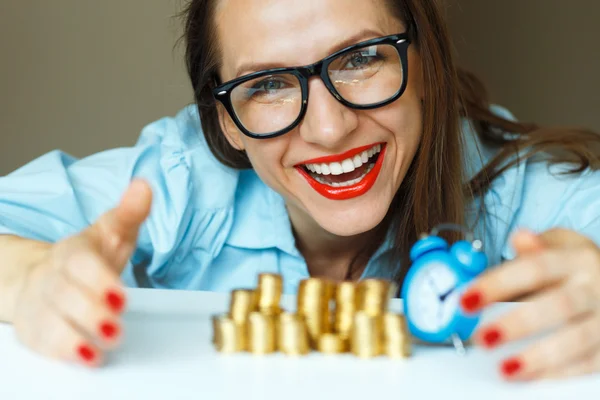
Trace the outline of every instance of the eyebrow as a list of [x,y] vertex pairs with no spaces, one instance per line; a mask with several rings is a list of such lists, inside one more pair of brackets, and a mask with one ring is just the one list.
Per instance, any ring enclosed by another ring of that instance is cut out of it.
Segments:
[[[329,55],[350,46],[375,37],[383,36],[383,33],[370,29],[364,29],[330,48],[328,53]],[[247,73],[282,67],[281,62],[275,62],[259,63],[252,62],[248,63],[244,63],[238,67],[235,76],[237,78]]]

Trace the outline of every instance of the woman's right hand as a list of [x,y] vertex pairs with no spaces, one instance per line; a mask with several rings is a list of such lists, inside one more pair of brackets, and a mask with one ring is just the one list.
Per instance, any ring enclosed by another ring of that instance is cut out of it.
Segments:
[[102,364],[104,352],[115,349],[123,338],[123,328],[120,316],[124,310],[126,299],[120,276],[136,246],[139,228],[150,212],[152,196],[149,186],[140,180],[131,183],[118,206],[100,217],[94,224],[80,233],[49,246],[31,269],[17,300],[13,322],[19,340],[29,348],[47,357],[94,366]]

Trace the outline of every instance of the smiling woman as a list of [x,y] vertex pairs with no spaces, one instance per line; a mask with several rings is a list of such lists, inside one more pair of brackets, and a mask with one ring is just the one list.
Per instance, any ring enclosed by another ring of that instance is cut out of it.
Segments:
[[[489,104],[483,87],[473,75],[455,68],[447,31],[435,0],[192,0],[184,12],[186,61],[196,101],[172,118],[164,118],[147,126],[135,147],[108,151],[78,161],[54,151],[0,180],[0,250],[0,318],[14,323],[22,342],[48,356],[99,366],[103,352],[116,348],[121,335],[119,315],[126,303],[121,284],[224,292],[253,284],[259,271],[282,274],[285,293],[296,293],[300,280],[315,275],[338,281],[378,277],[403,281],[410,266],[410,248],[423,233],[444,222],[469,227],[483,243],[488,260],[499,267],[484,275],[461,300],[465,312],[476,311],[490,303],[533,293],[533,301],[476,335],[476,342],[490,346],[531,335],[553,326],[561,326],[557,335],[502,365],[505,376],[524,378],[555,374],[578,374],[600,369],[600,186],[600,137],[591,131],[551,129],[517,123],[507,110]],[[554,351],[585,332],[591,333],[567,354]],[[516,226],[542,233],[516,233]]]

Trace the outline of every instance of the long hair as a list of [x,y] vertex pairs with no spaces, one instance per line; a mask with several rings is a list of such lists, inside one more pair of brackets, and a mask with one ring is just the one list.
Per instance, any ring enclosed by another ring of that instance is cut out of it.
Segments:
[[[600,169],[600,136],[593,132],[581,129],[559,129],[541,128],[536,125],[516,122],[499,117],[492,112],[485,87],[476,76],[455,66],[448,30],[436,0],[387,0],[391,11],[409,27],[409,34],[421,58],[424,87],[422,140],[413,161],[383,221],[376,229],[376,239],[365,246],[357,260],[367,260],[381,244],[386,236],[391,233],[394,241],[393,263],[402,265],[396,277],[401,284],[409,265],[408,254],[412,245],[421,235],[440,223],[465,224],[465,208],[476,198],[485,194],[494,179],[513,166],[538,154],[543,154],[549,163],[569,162],[573,164],[572,174],[589,168]],[[214,99],[211,92],[220,62],[214,24],[215,0],[191,0],[182,14],[185,21],[184,33],[186,66],[192,84],[204,134],[209,147],[216,158],[225,165],[238,169],[253,168],[245,153],[231,147],[220,128]],[[473,177],[467,182],[463,168],[463,136],[460,123],[463,117],[470,120],[482,142],[496,146],[499,152]],[[444,237],[450,241],[459,239],[459,233],[447,233]],[[356,267],[359,263],[353,263],[348,274]]]

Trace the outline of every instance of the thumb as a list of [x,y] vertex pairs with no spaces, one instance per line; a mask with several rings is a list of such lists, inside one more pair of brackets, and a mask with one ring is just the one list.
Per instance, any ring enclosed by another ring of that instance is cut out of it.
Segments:
[[569,229],[559,228],[554,228],[549,230],[548,230],[539,235],[541,240],[549,247],[577,247],[589,245],[594,243],[589,237]]
[[512,236],[511,241],[514,248],[518,255],[536,252],[542,250],[545,246],[545,244],[541,237],[531,231],[524,229],[519,230]]
[[591,240],[585,236],[571,230],[560,228],[553,228],[542,233],[536,234],[530,231],[522,229],[515,233],[512,238],[512,244],[518,254],[524,254],[539,251],[546,248],[577,247],[591,243]]
[[96,238],[95,242],[99,244],[101,253],[111,264],[120,269],[124,268],[127,261],[133,252],[135,248],[141,224],[145,221],[151,211],[152,193],[150,186],[144,180],[133,180],[123,195],[118,206],[102,215],[89,229],[87,233]]

